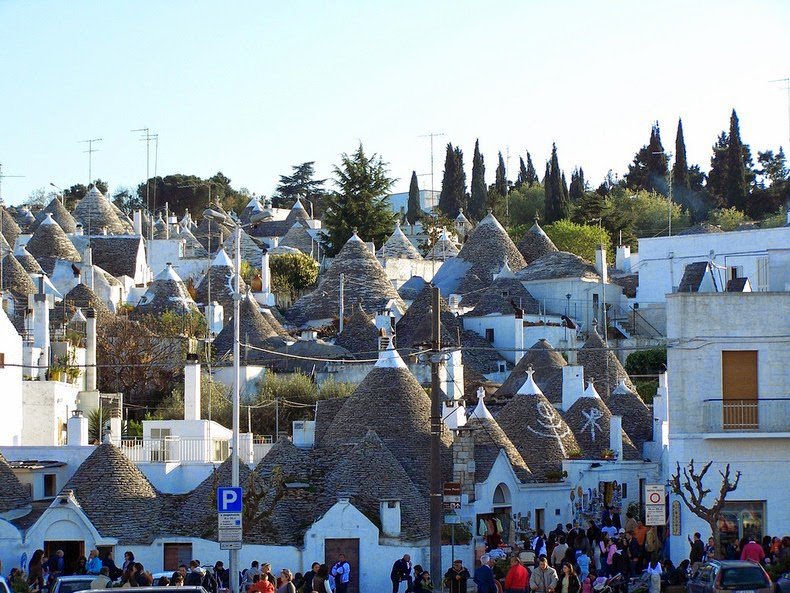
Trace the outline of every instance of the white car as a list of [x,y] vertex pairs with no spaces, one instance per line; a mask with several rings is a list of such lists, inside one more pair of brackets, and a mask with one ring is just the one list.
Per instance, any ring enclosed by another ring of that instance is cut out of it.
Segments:
[[57,578],[50,593],[73,593],[90,589],[92,581],[98,576],[96,575],[72,575],[70,576],[61,576]]

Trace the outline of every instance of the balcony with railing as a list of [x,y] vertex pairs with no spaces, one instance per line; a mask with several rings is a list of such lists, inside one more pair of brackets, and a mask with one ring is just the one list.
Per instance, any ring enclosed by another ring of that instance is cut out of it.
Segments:
[[728,438],[733,436],[754,437],[759,437],[769,433],[790,433],[790,397],[784,398],[734,399],[709,399],[703,401],[703,430],[708,438],[712,435]]
[[120,449],[130,460],[136,463],[221,463],[229,456],[230,446],[229,441],[224,439],[188,438],[177,436],[167,436],[160,438],[125,438],[120,441]]

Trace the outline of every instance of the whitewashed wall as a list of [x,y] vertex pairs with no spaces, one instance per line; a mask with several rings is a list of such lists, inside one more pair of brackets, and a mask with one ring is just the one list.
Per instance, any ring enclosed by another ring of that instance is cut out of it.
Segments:
[[0,351],[4,357],[5,364],[0,370],[0,384],[2,388],[3,397],[2,414],[0,414],[0,445],[22,445],[23,415],[22,369],[23,357],[22,339],[4,311],[0,311]]

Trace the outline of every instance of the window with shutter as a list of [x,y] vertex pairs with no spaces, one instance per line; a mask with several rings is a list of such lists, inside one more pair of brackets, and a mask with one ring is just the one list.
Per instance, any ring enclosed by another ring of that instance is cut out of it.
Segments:
[[722,389],[723,429],[728,430],[745,430],[758,428],[758,351],[745,351],[722,351]]

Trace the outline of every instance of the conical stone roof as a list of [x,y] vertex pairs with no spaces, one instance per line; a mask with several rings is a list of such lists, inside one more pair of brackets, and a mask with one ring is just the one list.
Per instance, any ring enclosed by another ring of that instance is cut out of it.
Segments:
[[328,270],[320,277],[316,289],[298,299],[286,313],[286,318],[295,325],[300,326],[312,321],[333,319],[339,316],[340,275],[344,274],[345,281],[344,296],[346,304],[360,301],[364,311],[372,313],[381,310],[392,300],[403,310],[405,306],[380,263],[361,239],[355,233],[334,259]]
[[425,259],[443,261],[458,255],[459,251],[455,243],[451,239],[445,228],[438,239],[425,256]]
[[25,246],[21,245],[14,250],[14,255],[23,268],[30,274],[38,274],[43,273],[43,270],[37,261],[27,250]]
[[[410,349],[419,347],[430,343],[432,339],[432,286],[426,284],[396,325],[396,344],[399,349]],[[458,335],[460,328],[458,320],[450,310],[445,300],[440,295],[441,341],[443,345],[454,346],[459,345]]]
[[301,202],[300,198],[297,196],[296,202],[294,204],[286,217],[285,222],[287,224],[286,228],[291,228],[296,222],[309,220],[309,215]]
[[57,304],[52,310],[50,314],[50,318],[53,323],[67,323],[73,316],[78,309],[84,310],[89,308],[93,308],[96,314],[97,325],[101,326],[110,323],[115,319],[115,315],[110,311],[107,305],[96,293],[83,283],[79,283],[65,295],[62,302]]
[[638,394],[628,388],[625,382],[625,378],[621,378],[620,383],[612,392],[606,403],[612,414],[622,416],[623,429],[633,441],[640,452],[644,443],[653,439],[653,420],[652,413]]
[[526,231],[518,245],[518,249],[527,265],[540,258],[548,253],[558,251],[558,249],[536,221],[530,229]]
[[502,429],[521,454],[528,466],[537,477],[545,477],[546,472],[560,470],[562,462],[571,451],[580,449],[573,433],[560,414],[540,391],[529,376],[526,384],[532,389],[523,389],[508,402],[497,414],[497,419]]
[[232,236],[232,229],[216,221],[204,216],[193,234],[207,252],[213,254],[225,241],[230,236]]
[[[273,349],[283,344],[282,340],[259,309],[257,304],[249,294],[240,301],[240,336],[242,343]],[[234,325],[232,315],[233,311],[231,306],[231,317],[212,343],[219,358],[233,352]],[[246,355],[249,360],[266,360],[271,357],[259,351],[249,349]]]
[[350,316],[345,319],[343,331],[338,334],[335,341],[335,344],[344,348],[354,354],[365,354],[360,358],[372,358],[378,353],[378,330],[372,318],[363,311],[359,303],[354,305]]
[[[375,431],[421,491],[428,491],[428,475],[424,467],[430,455],[430,399],[395,350],[389,349],[380,353],[378,362],[346,400],[328,428],[321,441],[321,447],[337,448],[342,445],[360,442],[370,430]],[[444,429],[441,436],[444,450],[447,457],[452,440],[448,430]]]
[[[513,315],[518,308],[526,314],[540,315],[540,305],[514,276],[507,264],[501,273],[496,277],[488,288],[481,292],[474,309],[466,315],[474,317],[493,315]],[[468,304],[468,300],[475,300],[465,298],[464,303]]]
[[23,486],[11,468],[4,456],[0,452],[0,513],[3,513],[24,507],[30,504],[31,500],[30,495],[26,487]]
[[27,250],[35,257],[45,272],[51,273],[54,268],[56,258],[76,262],[81,260],[80,254],[60,226],[52,218],[48,213],[26,245]]
[[[261,264],[261,260],[263,252],[260,246],[255,241],[246,231],[242,229],[241,234],[241,259],[248,262],[254,268],[259,268]],[[231,233],[224,241],[223,246],[225,250],[231,258],[235,257],[235,233]]]
[[208,253],[188,227],[178,225],[176,234],[172,237],[184,240],[184,258],[204,258],[208,257]]
[[[401,516],[401,524],[410,538],[428,537],[428,524],[424,518],[429,514],[428,499],[422,495],[401,464],[374,430],[369,430],[354,448],[338,462],[336,466],[328,473],[325,487],[327,491],[346,494],[350,497],[353,504],[364,514],[374,521],[378,521],[380,516],[380,505],[383,500],[400,500]],[[415,528],[420,530],[416,533],[410,533]]]
[[308,452],[295,446],[290,438],[281,435],[277,441],[256,466],[254,471],[265,482],[269,481],[275,469],[279,468],[286,482],[308,482],[310,478],[310,458]]
[[454,293],[465,295],[463,302],[464,306],[468,302],[473,306],[477,302],[480,292],[491,284],[496,273],[498,273],[506,262],[514,272],[520,270],[526,265],[523,258],[506,231],[495,217],[490,212],[471,232],[458,255],[455,259],[446,261],[439,270],[433,280],[445,295]]
[[27,295],[32,294],[36,292],[35,286],[29,275],[13,254],[10,253],[3,258],[2,283],[2,290],[11,292],[16,302],[24,303],[25,308],[27,305]]
[[[195,301],[202,309],[211,302],[218,302],[223,308],[223,317],[226,322],[232,317],[233,309],[233,298],[236,276],[232,262],[226,253],[224,249],[219,249],[208,271],[203,277],[196,288]],[[246,293],[247,286],[244,280],[239,278],[241,293]]]
[[101,230],[106,228],[108,234],[125,234],[134,232],[128,222],[121,219],[107,198],[93,185],[88,191],[83,199],[78,202],[74,210],[74,218],[81,223],[87,234],[99,234]]
[[295,222],[279,242],[278,247],[287,247],[296,249],[308,255],[314,255],[315,248],[313,240],[309,232],[305,222]]
[[76,233],[76,221],[72,215],[65,207],[58,198],[54,198],[44,209],[39,212],[34,221],[30,226],[29,231],[34,232],[45,218],[47,214],[50,214],[53,220],[63,229],[65,233]]
[[181,278],[169,263],[156,277],[138,303],[134,311],[134,317],[146,314],[159,315],[168,310],[180,314],[199,312],[197,305],[189,294],[185,285]]
[[636,393],[636,389],[615,353],[607,347],[597,330],[597,326],[594,322],[587,339],[577,355],[578,363],[584,367],[586,377],[594,379],[597,390],[605,400],[609,396],[623,378],[628,389]]
[[11,252],[12,250],[11,246],[8,243],[5,238],[1,233],[0,236],[0,255],[4,255]]
[[550,402],[559,404],[562,400],[562,367],[567,366],[567,362],[561,354],[553,348],[547,340],[543,339],[533,344],[517,364],[506,380],[493,395],[499,400],[509,398],[516,394],[527,379],[530,367],[534,372],[534,379],[542,392]]
[[118,538],[118,543],[150,543],[155,537],[160,519],[161,502],[157,491],[142,472],[115,445],[103,444],[98,446],[79,467],[63,489],[70,490],[93,525],[103,537]]
[[500,450],[504,451],[514,471],[521,481],[530,481],[532,473],[522,456],[487,409],[484,400],[484,392],[481,387],[478,391],[478,403],[467,421],[467,426],[474,429],[473,434],[475,441],[475,482],[482,482],[487,479]]
[[248,224],[250,221],[250,217],[254,214],[262,211],[263,208],[260,202],[256,196],[253,196],[242,211],[240,216],[240,220],[242,224]]
[[7,243],[13,248],[18,237],[21,233],[21,229],[12,215],[10,214],[5,206],[0,206],[0,230]]
[[380,249],[377,254],[379,258],[386,259],[392,258],[395,259],[406,259],[423,260],[422,256],[403,232],[400,227],[400,222],[396,220],[395,228],[392,234]]
[[[612,414],[591,383],[590,383],[582,396],[578,398],[564,414],[564,419],[573,432],[579,447],[585,459],[599,459],[604,450],[610,449],[610,424]],[[624,431],[623,436],[623,459],[636,459],[640,457],[628,435]]]

